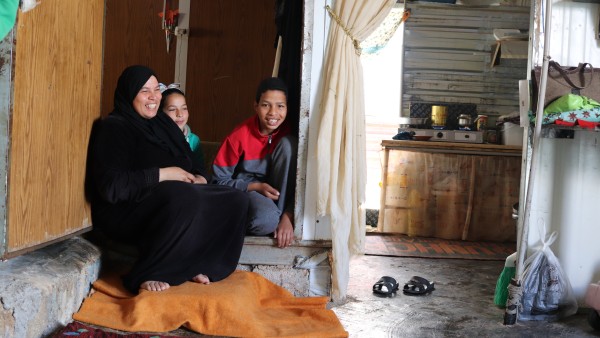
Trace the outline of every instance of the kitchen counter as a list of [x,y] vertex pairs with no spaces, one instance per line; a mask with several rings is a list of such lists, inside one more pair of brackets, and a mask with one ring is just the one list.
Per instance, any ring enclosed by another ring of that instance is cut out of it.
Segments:
[[516,221],[512,219],[512,205],[518,203],[522,147],[505,145],[402,140],[383,140],[382,185],[378,226],[379,232],[403,233],[411,236],[432,237],[456,240],[499,241],[516,241]]
[[445,142],[437,141],[424,141],[402,140],[383,140],[381,144],[385,149],[398,149],[435,152],[469,154],[492,155],[513,156],[522,156],[522,147],[518,146],[503,145],[491,144],[471,143]]

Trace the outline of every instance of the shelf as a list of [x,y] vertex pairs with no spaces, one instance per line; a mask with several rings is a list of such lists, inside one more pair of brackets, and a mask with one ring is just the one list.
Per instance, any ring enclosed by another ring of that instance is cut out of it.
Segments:
[[599,132],[600,128],[596,127],[592,129],[590,128],[583,128],[579,126],[565,126],[553,124],[542,125],[541,137],[546,138],[552,138],[573,139],[575,135],[575,132]]
[[384,148],[393,149],[397,149],[427,152],[449,153],[460,154],[469,154],[501,156],[522,156],[522,146],[517,146],[490,144],[470,143],[445,142],[435,141],[392,140],[383,140],[381,144]]

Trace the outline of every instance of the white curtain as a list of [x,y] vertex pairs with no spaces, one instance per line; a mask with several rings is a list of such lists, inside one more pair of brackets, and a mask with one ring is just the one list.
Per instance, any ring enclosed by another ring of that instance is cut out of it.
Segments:
[[363,57],[371,55],[377,55],[386,47],[391,38],[395,35],[397,30],[404,21],[405,15],[404,6],[396,4],[391,10],[384,20],[365,40],[361,42],[362,54]]
[[345,299],[348,283],[350,254],[363,253],[365,234],[365,211],[363,207],[365,198],[366,166],[365,113],[363,77],[360,56],[359,42],[367,38],[385,18],[397,0],[336,0],[330,11],[331,21],[321,82],[322,90],[318,106],[320,119],[318,128],[317,153],[318,188],[317,213],[321,215],[329,215],[331,219],[333,258],[333,280],[332,297],[335,301]]

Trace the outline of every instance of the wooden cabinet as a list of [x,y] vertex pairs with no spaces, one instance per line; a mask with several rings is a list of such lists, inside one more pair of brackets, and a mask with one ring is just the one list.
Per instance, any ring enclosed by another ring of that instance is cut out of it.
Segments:
[[521,162],[521,148],[513,146],[478,144],[464,144],[427,141],[429,142],[384,140],[382,144],[384,151],[381,198],[378,226],[379,231],[405,234],[415,236],[484,241],[496,241],[500,242],[516,240],[516,222],[512,217],[512,208],[519,198]]

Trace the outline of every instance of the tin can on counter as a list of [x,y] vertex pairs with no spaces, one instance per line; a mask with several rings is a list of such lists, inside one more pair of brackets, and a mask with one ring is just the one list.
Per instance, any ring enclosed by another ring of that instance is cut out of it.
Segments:
[[488,129],[484,131],[484,140],[486,143],[495,144],[499,144],[498,135],[498,130],[494,129]]
[[447,115],[447,107],[445,106],[437,106],[435,105],[431,107],[431,121],[432,127],[443,127],[446,125]]
[[478,115],[476,119],[475,120],[476,126],[476,130],[478,131],[482,131],[486,129],[487,128],[487,124],[488,116],[486,115]]

